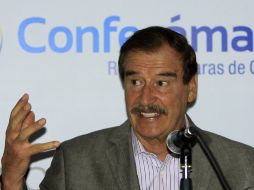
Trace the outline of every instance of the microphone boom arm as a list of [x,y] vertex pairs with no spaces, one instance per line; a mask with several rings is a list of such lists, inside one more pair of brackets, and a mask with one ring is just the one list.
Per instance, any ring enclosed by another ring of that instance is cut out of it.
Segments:
[[212,153],[210,149],[203,138],[197,127],[191,126],[188,129],[188,133],[191,134],[196,137],[196,139],[202,150],[206,156],[216,174],[224,190],[231,190],[231,189],[220,167],[216,159]]

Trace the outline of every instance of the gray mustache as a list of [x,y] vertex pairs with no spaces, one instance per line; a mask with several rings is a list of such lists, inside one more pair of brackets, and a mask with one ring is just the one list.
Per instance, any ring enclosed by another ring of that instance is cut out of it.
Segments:
[[166,110],[160,106],[158,105],[151,104],[147,105],[138,104],[136,105],[131,109],[131,113],[134,114],[140,114],[142,112],[149,113],[153,112],[151,113],[166,114],[167,114]]

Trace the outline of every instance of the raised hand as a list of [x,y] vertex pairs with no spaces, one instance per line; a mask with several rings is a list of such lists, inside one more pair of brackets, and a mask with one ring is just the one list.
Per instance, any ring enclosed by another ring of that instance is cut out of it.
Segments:
[[31,156],[42,152],[57,148],[61,144],[57,141],[53,141],[45,143],[39,144],[31,144],[29,141],[30,136],[40,129],[46,124],[46,120],[43,118],[35,122],[35,116],[31,109],[31,104],[28,102],[30,97],[26,93],[17,103],[13,109],[11,113],[8,126],[6,132],[5,146],[4,153],[2,159],[2,190],[21,190],[24,182],[24,177],[30,164]]

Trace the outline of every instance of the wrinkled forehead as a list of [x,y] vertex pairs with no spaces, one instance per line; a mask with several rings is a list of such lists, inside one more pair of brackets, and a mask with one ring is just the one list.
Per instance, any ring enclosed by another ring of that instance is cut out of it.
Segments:
[[131,65],[139,65],[145,67],[153,68],[162,67],[182,67],[182,55],[168,45],[164,45],[158,48],[151,51],[147,51],[142,49],[134,49],[128,52],[125,57],[124,62],[124,66],[125,68],[130,66]]

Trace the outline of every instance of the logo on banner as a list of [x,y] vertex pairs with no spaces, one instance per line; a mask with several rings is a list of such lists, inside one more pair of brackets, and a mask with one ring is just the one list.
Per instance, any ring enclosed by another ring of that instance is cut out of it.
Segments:
[[[100,52],[108,53],[112,50],[113,43],[117,45],[121,46],[131,34],[138,30],[138,28],[134,26],[127,26],[119,27],[119,23],[121,20],[120,16],[109,16],[104,19],[102,29],[96,26],[76,26],[75,28],[71,28],[67,26],[58,26],[56,25],[48,29],[48,32],[44,33],[44,37],[49,40],[39,43],[30,43],[29,37],[37,35],[32,31],[39,26],[43,28],[47,28],[47,24],[48,20],[42,17],[30,17],[25,19],[20,23],[18,31],[18,36],[19,44],[23,50],[32,53],[43,53],[49,50],[58,53],[65,53],[73,50],[78,53],[87,52],[99,53]],[[117,42],[111,39],[117,37]]]
[[[32,53],[43,53],[47,51],[51,51],[57,53],[65,53],[73,50],[78,53],[89,52],[98,53],[102,52],[106,53],[110,53],[113,45],[121,46],[131,34],[138,30],[138,26],[126,26],[121,24],[121,17],[117,15],[109,16],[104,19],[102,23],[102,27],[94,26],[81,26],[71,27],[54,25],[48,28],[48,18],[40,17],[29,17],[21,21],[18,30],[18,36],[19,44],[23,50]],[[212,52],[216,51],[225,52],[231,51],[240,52],[253,52],[253,30],[248,26],[238,25],[230,28],[223,25],[214,26],[204,25],[192,25],[188,27],[179,26],[177,23],[181,19],[181,15],[179,14],[170,18],[170,23],[168,27],[180,33],[189,38],[190,43],[196,51],[204,50],[207,52]],[[38,26],[43,28],[47,28],[49,29],[42,35],[49,40],[38,43],[32,43],[30,39],[31,36],[36,36],[35,30]]]

